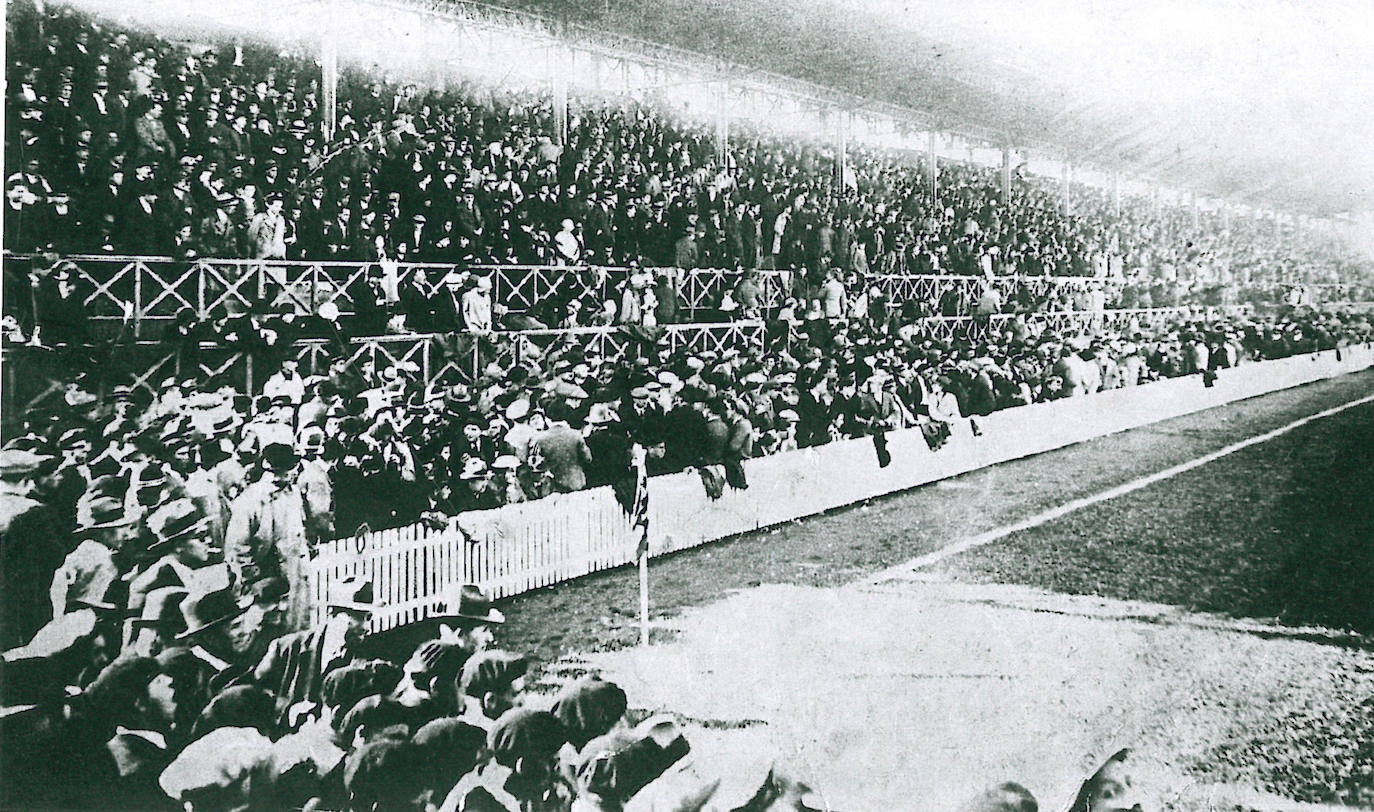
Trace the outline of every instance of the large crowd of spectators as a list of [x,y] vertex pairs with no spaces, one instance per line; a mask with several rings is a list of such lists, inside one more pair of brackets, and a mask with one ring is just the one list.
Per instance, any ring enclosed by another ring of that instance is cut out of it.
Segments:
[[[36,810],[331,810],[361,812],[615,812],[640,795],[657,799],[644,808],[752,812],[823,809],[803,782],[778,770],[743,778],[744,795],[721,790],[721,775],[702,775],[684,760],[692,749],[675,716],[634,711],[621,687],[590,675],[543,694],[534,689],[535,666],[528,657],[496,646],[504,616],[475,585],[456,585],[436,602],[430,637],[415,645],[367,631],[378,605],[370,581],[349,578],[332,585],[315,624],[302,600],[301,567],[330,524],[331,490],[322,470],[319,428],[308,426],[297,439],[269,421],[241,425],[202,394],[172,389],[151,404],[135,404],[123,392],[109,405],[73,386],[62,421],[11,441],[0,452],[0,532],[4,540],[0,574],[0,806]],[[1130,789],[1123,750],[1084,783],[1072,810],[1086,812]],[[1038,808],[1026,788],[1006,782],[970,800],[967,812],[1024,812]],[[195,425],[184,431],[150,414],[189,419]]]
[[[650,474],[695,469],[716,497],[725,485],[747,487],[742,462],[752,457],[872,434],[883,466],[888,462],[881,437],[888,431],[918,426],[938,449],[954,422],[1029,403],[1073,397],[1184,375],[1212,376],[1237,364],[1329,349],[1371,338],[1366,316],[1297,309],[1282,317],[1194,315],[1163,324],[1090,325],[1065,332],[1038,315],[1018,315],[996,324],[971,322],[952,338],[937,338],[922,330],[922,320],[891,317],[888,309],[838,299],[836,306],[774,319],[760,343],[734,342],[709,351],[667,346],[662,330],[627,331],[617,345],[589,344],[568,333],[517,354],[486,352],[456,336],[450,350],[479,364],[475,380],[424,376],[418,363],[356,362],[343,352],[321,361],[316,375],[304,370],[284,339],[269,345],[256,339],[294,329],[281,314],[245,315],[218,327],[235,342],[251,336],[261,388],[247,395],[223,378],[204,377],[196,360],[198,341],[185,342],[180,373],[163,381],[155,397],[120,385],[116,420],[74,423],[65,400],[18,416],[30,440],[84,437],[103,458],[123,459],[141,450],[186,479],[202,468],[251,460],[267,436],[293,449],[309,448],[320,486],[350,497],[315,514],[329,517],[327,535],[403,525],[599,485],[628,487],[630,446],[651,448]],[[104,360],[74,377],[67,400],[112,390]],[[178,457],[168,456],[168,437],[178,437]],[[230,476],[222,483],[232,491],[242,483]],[[226,507],[234,493],[216,497]]]
[[[0,673],[0,803],[6,808],[69,810],[348,810],[352,812],[552,812],[617,810],[691,750],[673,716],[630,714],[624,690],[592,676],[572,682],[552,696],[533,694],[527,687],[535,675],[529,657],[493,646],[503,615],[475,585],[458,585],[434,607],[443,619],[431,638],[411,647],[368,633],[369,619],[378,608],[370,582],[348,578],[333,586],[314,627],[298,581],[309,550],[328,525],[328,491],[310,449],[302,454],[259,426],[253,458],[243,465],[226,445],[213,464],[202,453],[226,430],[217,416],[191,436],[161,434],[159,454],[138,433],[97,452],[106,439],[122,437],[79,428],[97,418],[124,427],[134,414],[122,398],[110,410],[73,388],[70,399],[75,425],[52,445],[29,437],[0,451],[4,544]],[[720,783],[704,779],[671,799],[674,809],[702,810]],[[798,791],[791,781],[770,773],[759,792]]]
[[[475,586],[456,587],[433,607],[447,623],[432,639],[404,648],[366,631],[376,605],[368,583],[344,579],[317,608],[309,562],[322,542],[363,528],[420,520],[442,524],[458,513],[608,483],[623,502],[633,500],[636,449],[645,449],[649,472],[695,468],[709,495],[747,486],[744,459],[847,437],[872,437],[878,465],[909,464],[886,453],[886,432],[916,425],[937,453],[957,423],[1023,403],[1080,396],[1163,377],[1198,374],[1204,385],[1234,365],[1374,339],[1366,317],[1296,311],[1280,318],[1189,320],[1165,328],[1059,335],[1020,319],[989,339],[937,342],[896,326],[839,318],[802,323],[790,341],[771,348],[661,354],[649,343],[613,358],[562,345],[530,365],[490,365],[475,386],[426,386],[409,364],[351,369],[342,361],[321,377],[305,377],[286,359],[255,399],[189,376],[167,380],[154,398],[123,386],[101,398],[73,380],[57,407],[32,411],[0,451],[0,745],[1,805],[57,809],[616,810],[684,758],[690,747],[672,717],[631,717],[623,690],[594,678],[576,681],[552,696],[528,692],[529,659],[491,646],[502,617]],[[808,809],[806,786],[775,772],[750,799],[714,799],[712,776],[698,776],[663,809]],[[978,797],[970,810],[1034,810],[1026,789],[1008,783]],[[1093,810],[1098,776],[1086,782],[1075,809]],[[1126,756],[1119,754],[1104,769],[1115,776]]]
[[[621,688],[589,677],[548,696],[526,690],[530,659],[493,646],[502,617],[476,586],[458,584],[433,612],[447,621],[430,640],[403,650],[366,629],[377,606],[368,583],[345,580],[317,607],[309,564],[321,543],[370,529],[447,521],[460,514],[608,484],[629,511],[642,452],[648,474],[695,470],[709,496],[749,487],[746,459],[850,438],[871,437],[879,466],[892,465],[886,433],[916,427],[937,453],[958,425],[1002,409],[1194,374],[1208,383],[1235,365],[1374,339],[1367,317],[1297,308],[1266,316],[1193,315],[1167,324],[1057,332],[1039,314],[1060,309],[1100,312],[1106,295],[1134,308],[1176,304],[1207,291],[1286,280],[1342,282],[1358,270],[1343,254],[1299,231],[1130,202],[1119,211],[1104,195],[1077,186],[1066,218],[1056,185],[1019,176],[1004,206],[995,171],[943,163],[937,204],[918,161],[854,148],[840,174],[828,148],[741,132],[721,164],[708,129],[625,100],[580,102],[560,145],[549,98],[463,88],[431,93],[349,72],[339,87],[338,132],[325,139],[316,68],[307,60],[248,45],[206,50],[108,26],[65,8],[18,0],[7,13],[6,246],[9,250],[375,261],[349,311],[302,312],[267,301],[221,313],[182,313],[165,332],[182,370],[152,391],[113,384],[69,268],[46,261],[3,338],[69,347],[71,379],[59,402],[14,415],[0,457],[0,806],[56,809],[617,810],[687,754],[689,745],[671,717],[633,718]],[[295,339],[433,331],[466,353],[471,336],[512,328],[610,326],[627,327],[623,351],[598,352],[569,334],[517,356],[483,356],[475,381],[426,380],[414,363],[354,364],[341,352],[321,375],[304,374],[289,347]],[[741,269],[710,317],[766,319],[765,341],[704,351],[665,347],[659,327],[679,321],[678,273],[698,266]],[[1092,276],[1104,282],[1072,291],[946,291],[931,301],[893,301],[871,283],[871,273]],[[529,311],[509,312],[493,299],[482,263],[632,267],[615,286],[579,269]],[[664,809],[807,809],[805,786],[774,772],[750,799],[715,799],[709,779]],[[199,373],[200,343],[209,339],[249,352],[265,381],[250,394]],[[1029,792],[1007,783],[971,802],[969,810],[1035,809]],[[923,332],[925,315],[974,315],[956,339]],[[1123,754],[1085,784],[1073,812],[1099,808],[1097,795]],[[765,309],[757,270],[786,272],[785,295]],[[402,260],[454,265],[441,279],[393,273]]]
[[[1364,342],[1374,337],[1366,318],[1298,311],[1281,318],[1190,320],[1168,327],[1062,336],[1021,320],[989,339],[940,342],[861,321],[818,319],[773,349],[663,354],[648,344],[612,359],[571,346],[553,348],[536,365],[490,366],[474,386],[426,386],[407,364],[351,369],[342,361],[323,376],[306,378],[286,359],[255,400],[190,376],[166,381],[154,398],[123,386],[101,398],[74,380],[56,408],[32,410],[0,451],[0,775],[0,805],[51,809],[616,810],[683,758],[691,748],[671,717],[629,718],[623,690],[597,679],[579,680],[552,696],[527,692],[530,660],[490,646],[501,616],[475,586],[456,587],[432,608],[450,624],[420,645],[402,648],[366,631],[375,604],[369,583],[345,579],[316,607],[309,563],[321,542],[358,530],[419,520],[442,524],[458,513],[609,483],[623,503],[633,499],[637,448],[645,451],[650,472],[695,468],[709,494],[748,487],[744,459],[850,437],[872,437],[878,465],[909,464],[886,453],[886,432],[916,425],[937,453],[957,423],[1007,407],[1196,373],[1204,384],[1236,364]],[[751,799],[715,800],[709,775],[662,809],[809,809],[804,785],[772,773]],[[1019,785],[1001,785],[971,803],[974,810],[1034,810],[1034,799]],[[1096,809],[1091,778],[1074,809]]]
[[309,59],[258,46],[206,48],[112,27],[57,5],[35,6],[20,0],[6,17],[11,80],[6,99],[7,246],[12,250],[228,257],[434,261],[438,262],[791,268],[826,271],[1151,277],[1202,291],[1234,284],[1350,279],[1361,269],[1336,244],[1303,231],[1209,212],[1195,220],[1186,208],[1128,198],[1118,210],[1108,194],[1077,184],[1066,215],[1057,183],[1018,173],[1004,202],[998,170],[959,162],[942,162],[935,201],[921,162],[900,154],[853,147],[840,173],[833,147],[736,131],[726,160],[717,156],[711,128],[646,104],[621,99],[577,101],[564,140],[556,136],[551,98],[464,85],[439,92],[346,70],[338,88],[337,131],[325,138],[318,67]]

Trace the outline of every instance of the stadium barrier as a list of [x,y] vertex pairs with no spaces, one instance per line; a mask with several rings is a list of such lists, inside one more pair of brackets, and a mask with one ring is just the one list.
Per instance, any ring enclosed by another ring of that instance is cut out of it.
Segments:
[[[162,256],[73,255],[65,257],[94,323],[114,330],[127,319],[136,337],[156,337],[158,326],[169,322],[184,308],[200,315],[247,309],[256,301],[290,305],[298,315],[315,314],[324,303],[333,303],[345,319],[354,313],[354,299],[365,291],[369,270],[388,270],[388,286],[403,286],[418,273],[425,273],[424,289],[431,295],[442,288],[443,277],[458,266],[452,264],[215,259],[180,260]],[[526,313],[556,293],[587,295],[603,300],[614,297],[634,269],[620,267],[576,266],[475,265],[467,270],[492,276],[492,300],[514,313]],[[986,280],[979,276],[872,274],[869,281],[896,303],[910,299],[935,303],[946,289],[953,289],[965,302],[976,300]],[[668,273],[678,294],[682,310],[692,314],[718,309],[725,292],[735,289],[744,271],[729,269],[646,268],[654,274]],[[1062,289],[1080,291],[1101,280],[1085,277],[1037,277],[1013,276],[992,278],[1005,300],[1021,285],[1038,297]],[[770,310],[779,307],[792,289],[792,271],[759,270],[760,306]],[[22,280],[35,266],[48,267],[41,255],[4,254],[5,275]]]
[[[402,363],[413,364],[418,381],[436,385],[473,383],[492,362],[506,369],[519,363],[534,361],[557,347],[577,347],[609,357],[626,357],[647,350],[646,340],[664,354],[684,350],[699,352],[764,346],[765,325],[757,320],[664,326],[652,334],[619,327],[594,327],[552,330],[506,331],[481,334],[418,334],[354,338],[346,344],[347,351],[339,355],[329,341],[311,339],[296,341],[283,356],[296,358],[305,375],[326,374],[336,359],[355,372],[368,363],[379,369]],[[256,394],[274,367],[251,354],[215,343],[202,343],[193,370],[182,368],[189,362],[173,348],[159,342],[146,341],[123,345],[103,363],[99,378],[109,387],[123,382],[152,396],[160,392],[165,378],[189,373],[215,386],[227,385],[240,392]],[[3,412],[8,420],[33,409],[55,405],[74,373],[71,358],[64,352],[42,347],[6,346],[0,354],[4,372]]]
[[[966,420],[959,422],[948,444],[932,453],[918,428],[888,434],[892,465],[880,469],[871,438],[857,438],[745,461],[749,488],[728,491],[719,500],[709,500],[695,472],[652,476],[649,485],[650,552],[658,556],[911,488],[989,466],[1255,396],[1365,369],[1374,364],[1374,347],[1364,345],[1223,369],[1213,387],[1205,387],[1199,374],[1091,395],[1003,410],[978,419],[982,436],[974,437]],[[454,585],[477,582],[497,597],[507,597],[634,562],[636,533],[607,486],[459,516],[441,529],[420,524],[322,543],[312,563],[313,587],[320,613],[331,583],[354,574],[372,578],[385,608],[374,617],[374,629],[382,630],[425,619]]]

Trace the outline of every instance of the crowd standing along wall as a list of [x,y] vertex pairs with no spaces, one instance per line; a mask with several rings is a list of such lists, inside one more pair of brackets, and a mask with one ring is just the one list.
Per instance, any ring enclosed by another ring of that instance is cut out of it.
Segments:
[[[937,452],[931,452],[918,428],[888,434],[892,465],[879,469],[871,438],[857,438],[745,461],[749,489],[727,491],[721,499],[710,501],[693,471],[652,477],[649,484],[650,555],[658,556],[929,483],[974,470],[1251,397],[1370,368],[1374,363],[1374,345],[1362,345],[1224,369],[1213,387],[1204,387],[1201,375],[1167,379],[1140,386],[1003,410],[977,419],[983,435],[973,437],[967,421],[961,421],[949,442]],[[332,541],[321,546],[312,564],[313,588],[320,617],[330,584],[353,574],[372,578],[385,607],[373,617],[375,631],[427,618],[450,589],[464,583],[478,583],[497,597],[506,597],[633,562],[638,538],[608,486],[461,515],[440,530],[417,525]]]

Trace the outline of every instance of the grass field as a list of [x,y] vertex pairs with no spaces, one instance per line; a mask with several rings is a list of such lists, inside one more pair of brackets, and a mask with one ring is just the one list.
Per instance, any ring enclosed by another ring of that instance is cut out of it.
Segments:
[[961,580],[1020,583],[1063,592],[1169,603],[1194,610],[1273,619],[1288,625],[1313,624],[1374,635],[1374,430],[1374,405],[1365,405],[1309,425],[1163,482],[1069,515],[953,559],[946,573]]
[[[1187,610],[1270,620],[1285,626],[1310,626],[1374,636],[1374,405],[1363,405],[1163,482],[1014,535],[998,543],[951,558],[938,574],[954,581],[1021,584],[1063,593],[1170,604]],[[1278,717],[1257,718],[1197,761],[1193,771],[1209,778],[1251,782],[1296,799],[1374,806],[1374,677],[1361,667],[1348,674],[1335,674],[1314,704],[1290,709]],[[1336,635],[1331,644],[1371,649],[1366,641]]]
[[[800,752],[849,809],[912,808],[899,799],[960,792],[973,775],[1004,768],[1049,803],[1106,749],[1129,737],[1162,766],[1173,795],[1161,808],[1284,809],[1284,800],[1374,807],[1374,435],[1374,404],[1356,407],[1166,480],[1010,536],[875,589],[872,575],[965,538],[1181,463],[1374,391],[1372,371],[1245,401],[991,468],[863,505],[660,559],[651,565],[656,646],[635,649],[636,574],[613,570],[506,601],[502,644],[535,653],[545,664],[545,688],[585,670],[601,670],[626,685],[636,708],[677,710],[705,759],[746,760],[779,750]],[[1260,793],[1261,801],[1216,804],[1218,789]],[[897,744],[901,759],[864,743],[871,734]]]

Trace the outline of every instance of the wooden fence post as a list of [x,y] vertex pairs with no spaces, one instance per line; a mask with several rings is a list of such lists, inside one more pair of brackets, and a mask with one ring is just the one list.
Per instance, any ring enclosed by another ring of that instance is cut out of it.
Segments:
[[142,262],[134,262],[134,306],[133,310],[134,326],[134,335],[136,340],[141,337],[142,309],[142,283],[145,267]]

